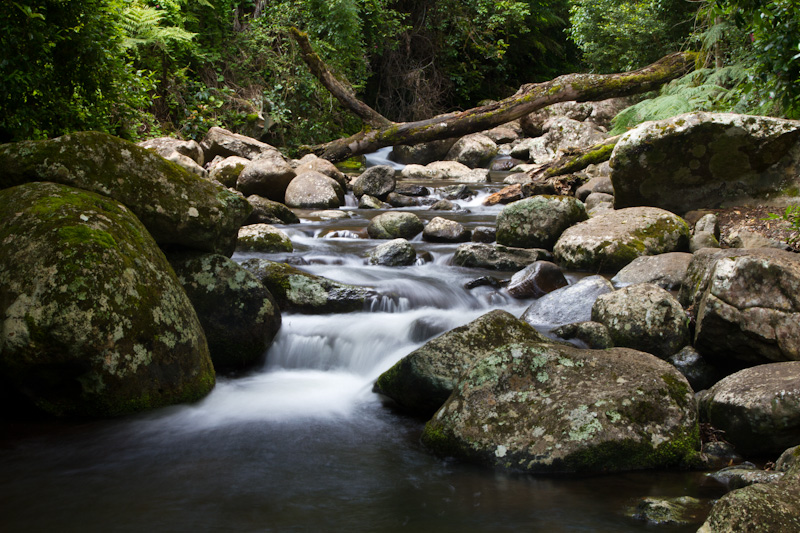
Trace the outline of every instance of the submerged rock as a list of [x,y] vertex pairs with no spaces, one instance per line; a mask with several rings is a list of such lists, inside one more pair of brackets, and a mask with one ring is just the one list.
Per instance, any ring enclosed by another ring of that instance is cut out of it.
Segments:
[[250,367],[263,359],[264,354],[280,328],[281,322],[280,311],[266,287],[251,273],[232,260],[217,254],[182,253],[171,255],[169,259],[201,322],[215,369],[240,369]]
[[707,511],[706,505],[703,501],[692,497],[685,496],[674,498],[661,498],[647,497],[641,498],[633,508],[626,513],[633,518],[654,525],[683,525],[698,524],[702,522],[703,517]]
[[566,345],[513,343],[498,348],[475,362],[462,378],[453,393],[427,424],[422,436],[423,443],[439,455],[454,457],[504,470],[534,473],[578,472],[595,473],[682,466],[695,460],[700,444],[693,393],[683,377],[669,364],[649,354],[628,349],[585,350]]
[[234,251],[237,231],[250,212],[250,207],[244,199],[229,191],[197,176],[147,149],[103,133],[95,132],[80,132],[45,141],[27,141],[0,145],[0,189],[33,181],[54,182],[94,192],[117,200],[134,212],[160,246],[174,245],[230,256]]
[[5,382],[41,409],[56,416],[100,417],[115,416],[171,404],[198,400],[213,388],[215,377],[202,327],[192,306],[165,257],[137,217],[117,201],[90,192],[52,183],[31,183],[0,191],[0,316],[4,317],[0,338],[0,374]]
[[434,339],[406,356],[379,377],[376,384],[377,391],[393,399],[403,407],[419,414],[429,415],[435,412],[447,399],[458,383],[462,373],[474,362],[489,354],[496,348],[512,342],[523,343],[535,343],[547,341],[535,329],[504,311],[494,310],[468,324],[454,329]]
[[243,262],[242,267],[252,273],[269,290],[282,311],[312,314],[337,313],[360,311],[364,309],[368,301],[377,297],[378,293],[373,288],[344,284],[302,271],[290,265],[253,257]]

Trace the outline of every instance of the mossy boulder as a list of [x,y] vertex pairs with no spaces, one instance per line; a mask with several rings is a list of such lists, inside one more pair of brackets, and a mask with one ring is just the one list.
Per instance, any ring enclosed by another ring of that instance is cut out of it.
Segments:
[[727,493],[715,503],[705,523],[698,529],[698,533],[723,533],[738,532],[783,533],[800,531],[800,488],[797,483],[779,482],[768,484],[757,484]]
[[689,226],[683,219],[665,210],[651,207],[637,207],[612,211],[598,215],[569,228],[561,234],[554,248],[556,259],[561,266],[568,269],[592,271],[617,272],[638,257],[687,250],[690,236]]
[[378,293],[373,288],[344,284],[308,273],[288,264],[275,262],[259,258],[253,258],[243,262],[241,266],[254,274],[267,288],[273,296],[282,311],[312,314],[339,313],[362,311],[370,301],[379,297]]
[[394,176],[395,172],[393,167],[386,165],[379,165],[367,169],[353,181],[351,185],[354,194],[359,198],[365,195],[369,195],[384,201],[387,199],[387,195],[395,190],[396,182]]
[[800,442],[800,361],[766,364],[742,370],[723,379],[712,387],[700,400],[700,407],[703,418],[717,428],[725,431],[725,439],[736,447],[737,451],[744,454],[777,454]]
[[271,225],[259,223],[241,227],[238,234],[239,238],[236,249],[243,252],[253,252],[270,253],[289,252],[293,252],[293,245],[288,235],[279,229]]
[[654,206],[680,213],[695,209],[735,205],[772,196],[791,194],[796,196],[800,162],[800,122],[775,118],[733,114],[700,112],[680,115],[665,120],[644,123],[626,133],[616,145],[611,158],[611,178],[615,192],[615,207]]
[[498,244],[514,247],[525,248],[540,248],[551,249],[564,230],[577,223],[587,219],[586,211],[583,203],[573,197],[563,196],[540,195],[527,198],[509,204],[498,214],[496,236]]
[[695,346],[701,354],[713,361],[728,363],[734,361],[748,364],[800,360],[800,257],[794,253],[767,248],[750,250],[718,250],[706,249],[696,252],[687,272],[686,280],[680,294],[681,303],[694,309],[696,319]]
[[231,256],[234,251],[237,231],[250,212],[250,207],[244,199],[221,187],[197,176],[147,149],[103,133],[93,132],[80,132],[45,141],[29,141],[0,145],[0,189],[29,182],[44,181],[59,183],[90,191],[113,198],[128,207],[141,221],[160,246],[172,245]]
[[473,242],[459,245],[454,255],[453,263],[458,266],[473,268],[482,268],[503,271],[518,271],[539,260],[552,260],[552,254],[544,249],[522,248],[507,247],[502,245]]
[[269,224],[294,224],[299,223],[299,219],[295,213],[284,204],[257,195],[253,195],[246,198],[248,202],[252,206],[253,210],[249,217],[245,220],[244,225],[256,224],[260,223]]
[[422,232],[424,228],[423,223],[417,215],[413,213],[396,211],[379,214],[370,221],[367,228],[367,232],[370,238],[375,239],[392,239],[401,238],[410,239]]
[[169,259],[201,322],[215,369],[241,369],[250,367],[262,360],[265,352],[279,330],[281,323],[280,311],[268,289],[251,273],[232,260],[219,254],[181,253],[170,255]]
[[450,456],[503,470],[533,473],[603,473],[654,468],[681,467],[695,461],[700,448],[699,429],[693,393],[685,379],[669,364],[649,354],[628,349],[586,350],[567,345],[511,343],[499,348],[475,362],[462,378],[451,396],[426,425],[422,437],[423,444],[441,456]]
[[79,189],[57,184],[38,182],[0,190],[0,316],[4,317],[0,345],[0,373],[6,382],[41,409],[54,415],[100,417],[113,416],[199,399],[213,389],[215,377],[202,327],[192,306],[161,250],[135,215],[118,201]]
[[649,283],[643,283],[629,286],[619,290],[598,296],[592,308],[592,320],[604,324],[608,330],[615,346],[626,347],[650,353],[664,359],[676,353],[689,343],[689,321],[680,303],[666,290]]
[[496,348],[512,342],[522,343],[547,341],[535,329],[507,312],[496,309],[467,324],[449,331],[427,343],[404,357],[378,378],[375,389],[379,392],[395,400],[398,404],[415,413],[430,416],[445,402],[457,385],[462,374],[476,361],[489,354]]

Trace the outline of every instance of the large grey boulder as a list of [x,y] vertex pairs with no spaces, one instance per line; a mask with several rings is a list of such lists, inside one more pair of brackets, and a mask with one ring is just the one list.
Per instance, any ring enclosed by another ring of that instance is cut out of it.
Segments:
[[284,201],[287,188],[296,175],[290,164],[281,157],[262,157],[247,163],[238,176],[236,184],[236,189],[242,192],[245,196],[256,195],[262,196],[271,200],[280,202]]
[[725,431],[725,439],[734,445],[741,454],[777,454],[800,442],[800,361],[787,362],[766,364],[742,370],[723,379],[712,387],[700,400],[700,407],[703,418],[716,428]]
[[202,166],[205,161],[203,150],[199,143],[193,140],[186,141],[169,137],[159,137],[161,138],[150,139],[138,143],[138,145],[151,150],[166,158],[175,153],[188,157],[197,165]]
[[398,238],[382,243],[368,252],[368,259],[370,264],[385,266],[408,266],[413,265],[416,261],[416,252],[412,245],[404,238]]
[[444,333],[404,357],[378,378],[375,389],[379,392],[395,400],[399,405],[418,414],[430,416],[445,402],[459,382],[460,377],[471,364],[492,353],[495,348],[511,343],[538,343],[546,341],[534,328],[504,311],[496,309],[467,324]]
[[703,249],[696,252],[688,270],[686,280],[680,294],[681,302],[694,311],[696,317],[695,346],[701,354],[711,359],[724,360],[733,359],[750,364],[779,361],[800,360],[800,291],[800,257],[792,253],[774,249],[734,250]]
[[217,181],[223,185],[230,188],[235,188],[240,174],[251,160],[238,156],[228,156],[230,157],[216,159],[217,163],[212,163],[209,173],[209,179]]
[[313,154],[308,154],[298,161],[298,165],[295,169],[295,173],[299,175],[305,172],[312,171],[318,172],[327,176],[335,180],[339,183],[343,190],[347,189],[348,183],[346,176],[331,162],[325,159],[318,157]]
[[681,467],[695,460],[700,444],[697,415],[692,391],[681,374],[667,363],[651,355],[624,348],[589,350],[552,343],[511,343],[496,349],[475,362],[463,376],[449,398],[425,426],[421,441],[438,455],[449,456],[504,470],[532,473],[559,473],[564,472],[601,473],[652,468]]
[[231,259],[217,254],[187,253],[170,254],[169,259],[199,318],[206,336],[212,362],[216,370],[229,369],[237,370],[251,367],[262,360],[266,350],[272,342],[281,325],[280,311],[266,287],[252,274]]
[[95,132],[80,132],[45,141],[27,141],[0,145],[0,189],[35,181],[48,181],[88,190],[117,200],[133,211],[159,245],[168,246],[172,245],[231,256],[235,247],[237,231],[250,212],[250,207],[244,199],[229,191],[197,176],[147,149],[103,133]]
[[268,289],[282,311],[309,314],[342,313],[363,310],[367,303],[379,295],[373,288],[345,284],[308,273],[288,264],[275,262],[260,258],[252,258],[243,262],[242,267],[253,274]]
[[0,374],[4,383],[44,411],[57,416],[98,417],[116,416],[171,404],[197,400],[213,389],[215,378],[206,340],[197,315],[164,255],[136,216],[116,200],[59,184],[39,182],[0,190]]
[[546,294],[531,304],[523,314],[521,318],[538,329],[543,330],[549,330],[566,324],[590,321],[592,314],[592,308],[598,296],[615,291],[612,284],[602,276],[597,275],[585,277],[573,284],[562,287]]
[[410,239],[422,232],[425,227],[419,217],[413,213],[407,212],[393,211],[380,214],[372,219],[368,225],[367,230],[369,237],[375,239],[390,239],[401,238]]
[[358,197],[365,195],[372,196],[381,200],[386,200],[387,195],[395,190],[396,182],[394,176],[394,170],[391,166],[383,165],[369,168],[356,178],[352,183],[352,189],[354,194]]
[[554,253],[559,263],[565,268],[579,270],[616,272],[638,257],[687,250],[689,241],[689,227],[683,219],[665,210],[651,207],[639,207],[618,210],[598,215],[569,228],[562,233],[554,247]]
[[592,308],[592,320],[604,324],[608,330],[615,346],[626,347],[650,353],[664,359],[676,353],[689,342],[689,329],[688,318],[679,302],[666,290],[651,284],[644,283],[629,286],[611,293],[600,295],[596,300]]
[[619,208],[644,205],[658,207],[681,213],[694,209],[736,205],[757,200],[760,204],[765,197],[785,195],[797,190],[800,159],[800,122],[775,118],[733,114],[700,112],[680,115],[666,120],[645,123],[627,132],[616,145],[611,158],[612,180],[615,192],[615,206]]
[[321,209],[336,208],[344,205],[344,191],[336,180],[318,172],[308,171],[293,178],[285,190],[285,203],[288,207]]
[[541,195],[523,199],[509,204],[498,214],[496,236],[498,244],[515,247],[526,248],[542,248],[551,249],[563,232],[571,226],[587,218],[584,204],[573,197]]
[[464,242],[470,240],[471,234],[463,225],[458,222],[440,217],[433,217],[425,227],[423,231],[423,239],[427,241],[436,242]]
[[472,242],[459,245],[453,257],[453,263],[458,266],[473,268],[482,268],[503,271],[517,271],[538,260],[552,260],[552,254],[544,249],[507,247],[495,244]]
[[444,158],[447,160],[456,161],[465,165],[470,168],[483,167],[497,154],[498,150],[497,144],[487,136],[481,133],[475,133],[460,138],[450,149]]
[[217,127],[211,127],[200,144],[204,152],[206,161],[211,161],[217,156],[227,157],[232,156],[237,156],[252,160],[262,156],[275,157],[280,157],[280,153],[275,147],[244,135],[234,133],[223,128]]
[[691,253],[681,252],[669,252],[657,255],[637,257],[629,264],[621,269],[611,280],[615,286],[620,287],[641,283],[651,283],[667,290],[680,290],[693,257]]

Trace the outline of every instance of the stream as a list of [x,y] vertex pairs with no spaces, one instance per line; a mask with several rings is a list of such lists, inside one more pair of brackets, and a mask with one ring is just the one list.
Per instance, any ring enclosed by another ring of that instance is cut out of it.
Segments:
[[[418,443],[424,422],[397,411],[371,390],[375,379],[395,362],[431,338],[499,307],[519,316],[531,302],[513,299],[502,289],[486,286],[466,291],[463,284],[486,274],[507,279],[511,274],[460,268],[449,264],[457,245],[411,242],[426,262],[411,267],[393,268],[365,265],[364,254],[379,243],[358,237],[376,211],[360,211],[350,197],[347,219],[323,220],[313,211],[298,211],[303,224],[281,228],[291,235],[295,252],[259,256],[290,262],[309,272],[343,282],[374,287],[385,296],[374,301],[365,312],[327,315],[283,314],[283,325],[261,368],[238,377],[220,377],[215,389],[204,401],[117,420],[78,423],[2,421],[0,443],[0,532],[143,531],[217,531],[244,532],[339,531],[485,532],[506,531],[576,532],[695,531],[698,526],[656,526],[624,516],[626,508],[645,496],[716,498],[722,491],[698,472],[639,472],[589,477],[515,475],[491,471],[432,456]],[[438,215],[457,220],[469,228],[493,224],[500,207],[482,207],[485,196],[503,185],[499,182],[469,186],[478,193],[473,199],[457,201],[464,210],[456,213],[411,209],[426,221]],[[235,254],[233,260],[242,261],[255,255]]]

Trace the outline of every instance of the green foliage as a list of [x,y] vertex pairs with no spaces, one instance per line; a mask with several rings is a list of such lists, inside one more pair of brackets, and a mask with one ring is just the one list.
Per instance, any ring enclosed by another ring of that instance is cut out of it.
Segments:
[[617,72],[630,70],[644,66],[658,59],[667,53],[677,50],[691,31],[691,20],[696,7],[693,3],[682,0],[574,0],[570,12],[571,26],[568,31],[570,37],[582,51],[584,60],[591,69],[598,72]]
[[764,220],[781,220],[789,222],[791,228],[792,234],[788,239],[788,243],[791,245],[797,245],[800,241],[800,205],[790,205],[786,207],[784,212],[780,214],[773,213],[769,213]]

